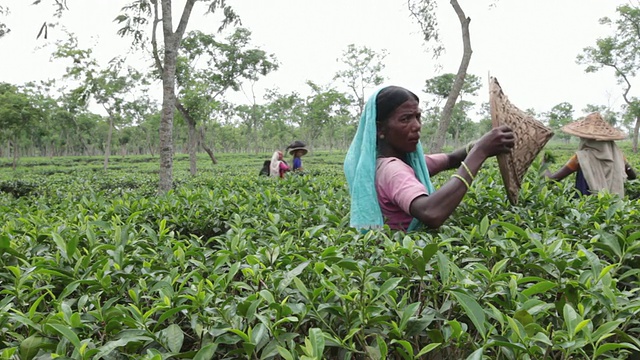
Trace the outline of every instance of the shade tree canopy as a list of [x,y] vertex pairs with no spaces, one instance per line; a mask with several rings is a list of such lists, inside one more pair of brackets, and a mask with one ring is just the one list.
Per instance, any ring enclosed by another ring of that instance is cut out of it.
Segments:
[[345,66],[335,74],[334,79],[339,81],[346,85],[349,90],[349,98],[354,104],[355,110],[355,117],[359,118],[364,108],[365,102],[365,91],[371,88],[382,84],[385,78],[382,74],[385,66],[384,60],[388,53],[387,50],[376,51],[366,46],[357,46],[351,43],[342,54],[341,58],[336,60]]
[[637,74],[640,69],[640,7],[637,2],[621,5],[616,9],[618,16],[616,20],[606,17],[600,19],[600,24],[611,27],[613,34],[606,37],[597,39],[595,45],[584,48],[582,53],[577,56],[577,63],[585,66],[585,72],[590,73],[608,69],[613,70],[613,74],[621,87],[622,95],[626,105],[626,119],[634,119],[635,123],[632,136],[634,153],[638,151],[638,138],[640,130],[640,98],[635,94],[638,90],[632,87],[632,80]]

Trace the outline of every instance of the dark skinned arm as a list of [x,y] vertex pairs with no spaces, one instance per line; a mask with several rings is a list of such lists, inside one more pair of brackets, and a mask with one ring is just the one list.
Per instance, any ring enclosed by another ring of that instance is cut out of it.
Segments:
[[429,173],[432,177],[442,171],[453,169],[457,168],[461,166],[462,161],[464,161],[468,154],[467,148],[468,146],[469,152],[472,147],[474,143],[470,143],[464,148],[459,149],[452,152],[448,154],[446,154],[447,158],[447,165],[442,168],[433,168],[429,167]]
[[556,181],[560,181],[564,179],[568,176],[575,172],[576,171],[571,169],[566,165],[553,174],[547,169],[544,174],[548,179]]
[[[438,228],[444,223],[455,210],[462,200],[467,191],[466,185],[460,179],[452,177],[440,188],[432,194],[428,196],[424,195],[418,197],[411,202],[410,211],[412,216],[418,219],[429,228]],[[486,158],[477,152],[472,150],[465,162],[475,177]],[[470,185],[472,181],[464,168],[461,167],[456,173],[464,178]]]
[[447,154],[449,161],[449,168],[447,169],[454,169],[460,167],[463,160],[464,161],[465,160],[468,154],[465,148],[462,148],[448,154]]
[[[460,179],[453,177],[436,191],[428,196],[424,195],[420,196],[413,200],[410,206],[410,211],[411,215],[419,220],[425,225],[430,228],[438,228],[444,223],[455,210],[462,200],[468,189],[465,183]],[[459,151],[453,152],[458,154],[454,156],[454,163],[456,160],[460,161],[464,160],[474,178],[484,162],[488,157],[510,152],[514,144],[514,136],[512,131],[507,127],[499,127],[485,134],[471,150],[469,154],[461,159]],[[460,176],[466,180],[468,184],[472,184],[472,179],[464,167],[459,167],[456,174]],[[466,153],[465,149],[461,150]]]

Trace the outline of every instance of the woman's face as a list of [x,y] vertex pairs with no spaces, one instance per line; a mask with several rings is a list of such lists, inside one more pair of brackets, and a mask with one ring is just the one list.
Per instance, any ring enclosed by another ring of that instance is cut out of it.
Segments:
[[283,154],[282,152],[278,152],[278,160],[282,160],[283,158]]
[[[378,131],[378,138],[387,145],[388,153],[384,155],[391,156],[402,157],[407,153],[415,151],[420,140],[421,122],[421,113],[418,102],[413,99],[409,99],[393,111],[386,123],[384,123]],[[385,137],[380,139],[381,135]]]

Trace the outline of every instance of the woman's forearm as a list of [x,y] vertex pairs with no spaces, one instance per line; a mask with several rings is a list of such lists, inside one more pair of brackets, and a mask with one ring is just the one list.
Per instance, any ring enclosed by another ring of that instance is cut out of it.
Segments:
[[483,154],[471,152],[465,161],[466,167],[460,166],[454,175],[439,189],[428,196],[419,197],[411,203],[411,215],[419,219],[422,223],[431,228],[438,228],[450,217],[462,200],[472,183],[475,177],[486,158]]
[[448,154],[447,155],[449,159],[449,165],[448,169],[453,169],[458,167],[461,165],[462,161],[464,161],[467,156],[467,152],[465,148],[461,148],[461,149],[456,150]]

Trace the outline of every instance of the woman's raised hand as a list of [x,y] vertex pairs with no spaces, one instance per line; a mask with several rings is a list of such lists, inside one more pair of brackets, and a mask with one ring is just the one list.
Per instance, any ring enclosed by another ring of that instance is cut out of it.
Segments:
[[489,157],[510,152],[515,144],[515,136],[511,128],[506,125],[501,126],[493,129],[483,135],[475,144],[472,149],[481,152],[485,157]]

